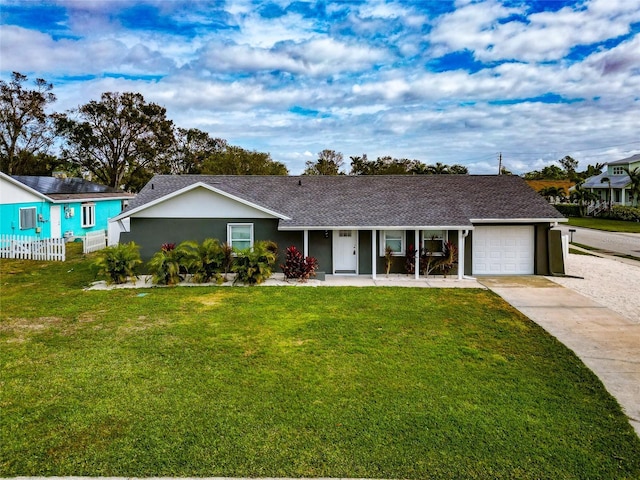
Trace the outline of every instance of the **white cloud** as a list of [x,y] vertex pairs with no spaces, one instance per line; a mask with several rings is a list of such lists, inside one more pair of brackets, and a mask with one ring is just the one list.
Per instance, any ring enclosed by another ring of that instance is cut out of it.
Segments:
[[506,20],[513,14],[523,15],[527,13],[521,9],[507,8],[494,0],[469,4],[441,17],[437,22],[429,38],[434,44],[433,51],[435,55],[467,49],[473,52],[475,57],[482,61],[516,60],[537,62],[562,59],[575,46],[594,44],[629,33],[631,24],[640,21],[640,9],[631,2],[618,2],[598,1],[585,3],[586,8],[576,8],[566,7],[554,12],[541,12],[528,15],[525,22],[520,19]]
[[271,49],[259,48],[243,45],[235,45],[216,43],[209,44],[202,53],[200,62],[196,62],[194,66],[201,67],[213,72],[252,72],[278,70],[298,74],[302,74],[314,76],[336,74],[370,68],[374,64],[385,58],[385,52],[364,46],[346,44],[330,38],[318,38],[302,43],[291,43],[281,44]]

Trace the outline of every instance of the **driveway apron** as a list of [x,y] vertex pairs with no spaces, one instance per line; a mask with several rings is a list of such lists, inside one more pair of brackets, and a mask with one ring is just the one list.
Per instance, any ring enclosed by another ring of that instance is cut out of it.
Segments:
[[479,282],[493,291],[568,347],[598,376],[608,390],[620,403],[636,433],[640,436],[640,324],[635,324],[617,313],[572,290],[561,286],[543,277],[486,277],[478,278]]

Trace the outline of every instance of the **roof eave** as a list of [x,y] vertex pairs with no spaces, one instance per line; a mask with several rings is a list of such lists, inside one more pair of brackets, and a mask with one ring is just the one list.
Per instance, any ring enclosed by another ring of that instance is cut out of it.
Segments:
[[318,225],[293,225],[279,226],[277,230],[284,231],[290,231],[311,230],[315,231],[330,230],[472,230],[474,225],[442,225],[436,224],[434,225],[396,225],[392,226],[386,225],[369,226],[357,225],[328,225],[324,226]]
[[542,217],[538,218],[492,218],[470,219],[475,224],[483,224],[508,223],[519,224],[542,223],[549,223],[564,222],[568,222],[568,219],[563,217],[557,218]]

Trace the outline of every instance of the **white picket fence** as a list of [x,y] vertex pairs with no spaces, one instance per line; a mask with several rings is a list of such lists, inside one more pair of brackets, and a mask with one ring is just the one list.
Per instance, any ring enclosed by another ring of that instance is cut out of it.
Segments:
[[107,238],[105,229],[100,231],[92,232],[86,234],[83,239],[83,253],[89,253],[97,251],[106,248],[107,244]]
[[12,235],[0,235],[0,258],[17,259],[42,260],[49,261],[65,261],[66,250],[64,239],[60,238],[54,239],[39,239],[32,237]]

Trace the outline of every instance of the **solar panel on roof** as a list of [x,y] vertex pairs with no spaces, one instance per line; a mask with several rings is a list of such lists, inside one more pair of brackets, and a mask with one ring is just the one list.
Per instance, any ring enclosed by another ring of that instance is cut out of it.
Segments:
[[11,176],[16,180],[33,189],[43,194],[71,194],[94,193],[120,193],[120,190],[107,186],[98,184],[79,178],[60,178],[41,176]]

